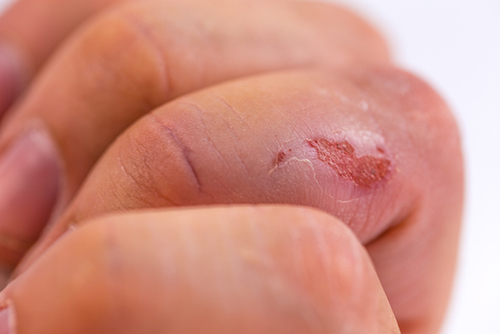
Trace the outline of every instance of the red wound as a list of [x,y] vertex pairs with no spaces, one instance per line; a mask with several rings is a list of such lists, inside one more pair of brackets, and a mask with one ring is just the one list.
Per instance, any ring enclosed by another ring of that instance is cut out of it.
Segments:
[[386,178],[390,171],[391,161],[382,157],[377,157],[369,155],[364,155],[357,158],[354,147],[348,141],[330,141],[326,139],[314,139],[307,141],[309,145],[314,148],[317,152],[319,160],[329,165],[343,179],[353,182],[357,185],[364,188],[371,188],[378,182]]

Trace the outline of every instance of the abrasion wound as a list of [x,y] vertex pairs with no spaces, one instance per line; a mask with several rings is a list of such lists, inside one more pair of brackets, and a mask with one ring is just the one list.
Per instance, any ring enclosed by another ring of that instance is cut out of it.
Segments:
[[318,155],[318,159],[329,166],[343,179],[353,182],[357,185],[364,188],[370,188],[380,181],[385,180],[390,172],[391,163],[389,159],[382,157],[378,157],[370,155],[356,156],[354,147],[350,143],[345,140],[341,141],[332,141],[322,138],[307,140],[310,147],[314,148]]

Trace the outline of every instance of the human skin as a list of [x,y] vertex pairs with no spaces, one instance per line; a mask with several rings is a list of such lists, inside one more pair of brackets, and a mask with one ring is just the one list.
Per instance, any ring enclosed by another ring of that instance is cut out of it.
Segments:
[[[309,208],[274,206],[243,207],[232,206],[182,210],[153,211],[106,217],[88,223],[62,239],[22,276],[7,288],[3,296],[8,295],[13,304],[19,333],[197,333],[399,333],[396,322],[366,251],[346,225],[329,215]],[[66,272],[64,276],[53,275],[58,271]]]
[[[217,2],[219,8],[200,2],[152,2],[118,4],[71,36],[35,80],[23,99],[10,110],[0,133],[0,152],[13,157],[8,148],[26,133],[44,167],[33,174],[55,182],[38,186],[50,192],[29,197],[35,210],[28,213],[11,193],[24,194],[14,181],[0,193],[2,259],[7,266],[15,266],[26,250],[39,236],[54,205],[51,223],[16,270],[15,278],[0,296],[15,320],[18,333],[136,332],[196,332],[205,327],[215,332],[290,332],[289,321],[297,332],[396,333],[394,314],[402,333],[437,333],[444,313],[453,275],[463,194],[460,145],[456,125],[446,105],[426,83],[391,64],[384,42],[372,28],[349,12],[326,4],[283,2]],[[181,266],[191,269],[169,277],[178,287],[176,303],[156,295],[171,296],[170,286],[150,273],[180,266],[185,257],[193,260]],[[193,291],[208,291],[227,279],[228,286],[236,286],[225,307],[219,308],[223,295],[210,293],[193,299]],[[259,237],[248,241],[243,231],[256,224]],[[147,233],[165,241],[166,246],[137,237]],[[192,207],[140,213],[130,209]],[[266,268],[268,255],[279,276],[269,276]],[[222,249],[218,243],[230,243],[243,254]],[[278,247],[263,251],[258,246],[268,242]],[[199,321],[186,320],[190,307]],[[220,257],[214,267],[198,265]],[[168,327],[165,317],[176,319],[176,327]],[[222,205],[216,209],[195,209],[195,206]],[[201,245],[193,256],[187,244]],[[116,276],[116,262],[127,273]],[[90,286],[84,296],[73,289]],[[213,226],[214,239],[203,239]],[[242,305],[228,314],[227,305]],[[111,217],[105,214],[119,211],[130,212]],[[38,313],[39,303],[46,305],[44,314]],[[327,236],[311,241],[306,235]],[[16,174],[33,172],[27,166]],[[257,289],[254,297],[242,291]],[[295,206],[315,207],[325,213]],[[21,5],[13,15],[24,14]],[[293,270],[285,270],[294,258]],[[192,276],[208,278],[191,281]],[[263,204],[272,206],[237,206]]]
[[[30,154],[43,161],[40,167],[24,173],[24,177],[5,177],[19,180],[0,194],[0,211],[6,221],[16,221],[15,226],[0,226],[0,231],[18,240],[20,253],[1,255],[16,264],[26,245],[30,245],[38,236],[54,206],[59,213],[66,207],[97,160],[115,138],[132,123],[155,108],[179,96],[197,89],[237,77],[287,68],[310,67],[320,63],[330,66],[346,66],[351,63],[388,62],[388,55],[385,44],[372,28],[349,12],[323,4],[292,2],[236,2],[229,0],[221,0],[216,3],[202,1],[154,1],[125,3],[95,18],[71,37],[37,78],[25,98],[9,111],[0,134],[0,153],[7,151],[20,138],[40,128],[49,133],[49,138],[38,130],[38,151]],[[20,203],[33,207],[28,213],[20,207]]]

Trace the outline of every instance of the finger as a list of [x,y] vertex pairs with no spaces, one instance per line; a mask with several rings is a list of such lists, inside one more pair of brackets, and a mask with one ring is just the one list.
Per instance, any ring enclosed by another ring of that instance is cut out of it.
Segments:
[[144,117],[122,135],[110,148],[96,167],[67,211],[19,267],[21,272],[71,226],[108,212],[140,208],[231,203],[280,203],[313,206],[333,214],[348,225],[368,248],[404,333],[435,333],[441,321],[449,294],[456,252],[463,191],[460,147],[456,126],[446,106],[429,87],[413,76],[392,68],[360,68],[342,72],[287,72],[228,83],[181,98]]
[[[385,58],[384,45],[364,23],[346,12],[324,4],[285,2],[246,2],[227,0],[219,0],[216,5],[212,2],[144,2],[125,5],[101,17],[73,40],[40,78],[24,101],[11,116],[5,125],[0,142],[0,151],[7,155],[17,148],[16,141],[28,143],[24,150],[35,158],[29,166],[22,165],[22,160],[14,163],[0,175],[0,183],[9,178],[11,187],[2,189],[0,196],[6,204],[23,197],[23,206],[33,208],[28,217],[18,207],[0,203],[0,232],[27,245],[36,240],[56,202],[60,211],[71,198],[99,156],[121,131],[143,114],[174,97],[207,85],[234,77],[284,67],[298,66],[316,62],[344,63],[372,55],[375,62]],[[25,137],[45,138],[42,142],[25,141]],[[47,191],[33,192],[34,183],[45,183],[36,187]],[[50,186],[46,185],[48,179],[52,180]]]
[[0,116],[14,100],[38,70],[45,62],[56,48],[80,23],[93,14],[119,0],[76,0],[71,1],[63,0],[18,0],[4,12],[0,18]]
[[0,323],[10,317],[16,333],[96,333],[269,333],[399,333],[394,317],[365,250],[346,226],[333,217],[315,210],[280,206],[270,207],[237,207],[133,213],[103,218],[71,233],[52,248],[28,271],[8,286],[1,296],[4,305],[10,306],[0,316]]
[[[77,0],[73,1],[55,0],[17,0],[0,18],[0,118],[16,98],[28,85],[39,71],[56,52],[61,45],[67,44],[70,36],[77,35],[76,31],[99,14],[103,15],[123,3],[134,3],[129,0]],[[352,13],[336,6],[328,5],[335,10],[328,10],[320,15],[310,11],[310,7],[328,7],[315,5],[285,4],[285,7],[297,7],[306,20],[310,15],[324,22],[328,20],[335,29],[330,31],[330,38],[336,46],[342,45],[346,49],[353,51],[357,58],[375,61],[388,58],[387,49],[381,37],[364,21]],[[195,11],[208,6],[201,0],[147,0],[138,2],[137,6],[152,6],[161,12],[172,10],[176,3]],[[220,13],[231,12],[231,5],[217,0],[209,4],[213,11],[216,10]],[[263,6],[263,10],[270,9],[274,6],[283,7],[282,0],[277,3],[253,5],[244,9],[245,13],[234,13],[242,18],[248,9],[255,10],[256,6]],[[195,26],[190,27],[194,34],[210,32],[210,27],[203,27],[204,23],[191,19]],[[266,13],[268,22],[276,19],[276,23],[280,23],[279,12],[276,18]],[[261,23],[260,19],[253,22],[256,31]],[[298,31],[291,29],[287,38],[291,37]],[[333,58],[343,58],[344,54],[335,54]],[[234,41],[233,45],[236,49],[241,41]],[[221,15],[219,24],[223,23],[225,18]],[[190,50],[182,56],[193,54]],[[186,18],[177,18],[187,22]],[[140,30],[144,27],[135,27]],[[324,26],[328,32],[328,26]]]

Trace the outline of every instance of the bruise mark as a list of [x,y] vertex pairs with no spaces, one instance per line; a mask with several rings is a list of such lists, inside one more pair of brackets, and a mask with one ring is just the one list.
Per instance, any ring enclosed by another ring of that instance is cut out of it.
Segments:
[[[333,141],[322,138],[317,139],[307,140],[308,145],[315,149],[318,155],[318,159],[331,167],[343,179],[353,182],[357,185],[364,188],[370,188],[380,181],[387,178],[388,174],[390,173],[391,161],[384,157],[380,157],[369,155],[356,156],[354,147],[347,140],[337,141]],[[382,148],[377,148],[378,153],[386,153]]]

